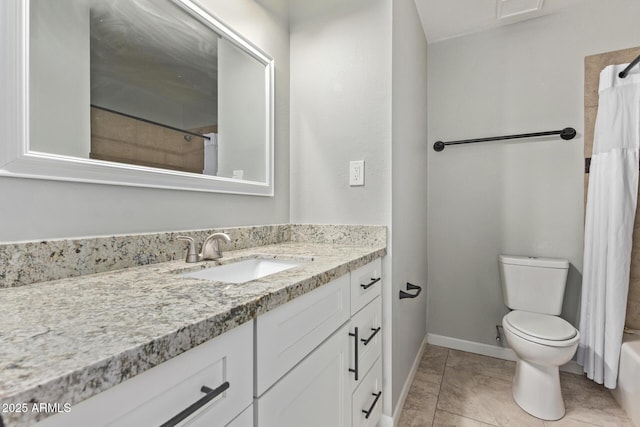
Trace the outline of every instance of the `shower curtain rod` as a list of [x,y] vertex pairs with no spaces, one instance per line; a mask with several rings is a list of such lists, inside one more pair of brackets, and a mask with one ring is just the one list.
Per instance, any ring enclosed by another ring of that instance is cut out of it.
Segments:
[[[158,126],[172,130],[192,136],[195,136],[210,140],[210,137],[200,134],[168,125],[156,122],[143,118],[135,116],[125,113],[92,104],[90,104],[91,107],[129,118]],[[185,137],[185,139],[190,140],[190,138]]]
[[620,72],[618,76],[621,78],[626,78],[630,70],[640,63],[640,55],[634,59],[624,70]]
[[576,129],[568,127],[561,130],[532,133],[520,134],[492,137],[473,139],[461,140],[445,142],[441,141],[437,141],[433,146],[434,150],[438,152],[443,151],[446,145],[456,145],[461,144],[481,142],[501,140],[525,138],[535,137],[539,136],[558,135],[564,140],[568,140],[573,139],[576,135]]

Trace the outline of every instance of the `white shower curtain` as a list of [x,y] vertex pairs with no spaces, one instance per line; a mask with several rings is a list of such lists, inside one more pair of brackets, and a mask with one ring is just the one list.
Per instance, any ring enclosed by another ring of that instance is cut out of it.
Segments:
[[619,358],[626,312],[633,230],[637,201],[639,166],[638,155],[640,140],[640,73],[635,69],[624,79],[618,77],[618,73],[624,69],[626,65],[613,65],[605,68],[600,74],[599,101],[589,179],[586,213],[584,259],[580,326],[581,338],[576,358],[589,378],[609,388],[616,388]]
[[210,133],[203,135],[210,139],[204,139],[204,165],[203,174],[211,176],[217,176],[218,170],[218,146],[217,133]]

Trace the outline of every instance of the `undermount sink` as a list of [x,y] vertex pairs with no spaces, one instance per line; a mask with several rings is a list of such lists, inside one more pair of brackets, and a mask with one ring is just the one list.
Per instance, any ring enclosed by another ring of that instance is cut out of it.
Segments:
[[205,269],[194,272],[181,274],[182,277],[187,277],[232,283],[242,283],[257,279],[298,266],[306,262],[297,260],[281,260],[273,259],[255,258],[253,259],[248,259]]

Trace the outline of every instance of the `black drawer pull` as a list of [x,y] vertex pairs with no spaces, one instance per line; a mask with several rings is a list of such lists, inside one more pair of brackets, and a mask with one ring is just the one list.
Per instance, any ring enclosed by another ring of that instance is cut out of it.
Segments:
[[375,398],[373,402],[368,411],[363,409],[362,411],[365,415],[365,419],[368,419],[371,414],[373,411],[382,393],[381,391],[376,394],[377,393],[372,393],[373,396],[375,396]]
[[365,290],[372,286],[376,283],[380,281],[382,279],[379,277],[377,278],[371,278],[371,282],[365,285],[366,284],[361,284],[360,286]]
[[377,327],[379,328],[372,328],[370,329],[374,332],[366,339],[361,339],[365,346],[370,342],[381,329],[381,327]]
[[354,337],[354,348],[355,358],[354,369],[349,368],[349,372],[353,372],[355,375],[355,381],[358,381],[359,377],[358,370],[358,327],[353,328],[355,329],[354,333],[349,333],[349,336]]
[[211,389],[205,386],[202,386],[200,391],[207,394],[201,398],[160,426],[161,427],[171,427],[175,426],[194,413],[203,406],[220,395],[230,387],[230,383],[227,381],[215,389]]
[[406,287],[407,291],[413,290],[417,290],[416,294],[411,294],[402,290],[399,291],[399,299],[412,298],[416,298],[420,293],[422,289],[420,286],[417,286],[407,282]]

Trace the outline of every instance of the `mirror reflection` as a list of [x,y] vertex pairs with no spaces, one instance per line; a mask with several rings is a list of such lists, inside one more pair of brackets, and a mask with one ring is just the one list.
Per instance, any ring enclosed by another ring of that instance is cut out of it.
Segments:
[[165,0],[30,0],[30,150],[55,154],[251,181],[264,182],[268,179],[267,162],[269,152],[266,65],[231,41],[214,31],[209,23],[191,14],[180,1]]

